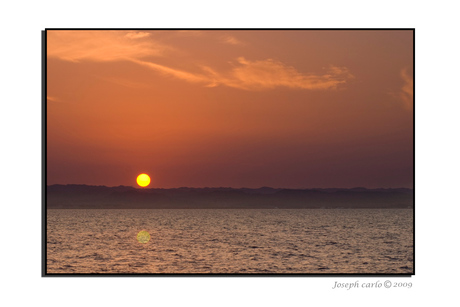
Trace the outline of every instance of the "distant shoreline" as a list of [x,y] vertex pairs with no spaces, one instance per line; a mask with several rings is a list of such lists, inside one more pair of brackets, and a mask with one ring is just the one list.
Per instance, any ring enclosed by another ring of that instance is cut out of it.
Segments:
[[46,190],[46,209],[53,209],[390,209],[394,208],[403,209],[413,209],[413,190],[405,188],[387,189],[373,189],[359,188],[343,189],[339,188],[321,189],[287,189],[263,187],[256,189],[241,188],[237,189],[231,188],[176,188],[172,189],[138,188],[123,186],[114,187],[79,185],[49,185]]
[[48,208],[45,210],[275,210],[332,210],[336,210],[340,211],[341,210],[413,210],[413,208],[393,207],[379,208],[374,208],[294,208],[296,209],[288,208],[244,208]]

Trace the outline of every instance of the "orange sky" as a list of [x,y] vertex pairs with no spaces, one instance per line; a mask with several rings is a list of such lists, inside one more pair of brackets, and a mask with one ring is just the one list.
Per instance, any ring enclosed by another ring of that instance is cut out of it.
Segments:
[[413,31],[267,31],[144,31],[68,31],[48,30],[47,36],[47,184],[136,185],[136,177],[140,172],[150,174],[152,181],[150,187],[259,187],[263,186],[295,188],[344,187],[413,187]]

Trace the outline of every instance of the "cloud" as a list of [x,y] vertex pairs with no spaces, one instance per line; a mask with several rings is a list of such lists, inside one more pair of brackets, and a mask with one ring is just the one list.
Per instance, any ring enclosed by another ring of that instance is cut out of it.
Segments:
[[299,72],[294,68],[273,60],[249,61],[242,57],[238,58],[239,66],[226,73],[220,73],[207,66],[202,66],[200,72],[188,72],[145,61],[133,61],[154,70],[189,82],[198,83],[202,83],[208,87],[213,87],[222,85],[247,90],[257,90],[272,89],[278,87],[283,87],[314,90],[336,89],[339,84],[345,83],[354,76],[344,67],[330,66],[326,74],[320,75],[311,74],[305,75]]
[[146,39],[149,33],[144,32],[122,31],[93,31],[89,30],[75,31],[63,31],[57,30],[47,32],[47,53],[49,57],[54,57],[73,62],[78,62],[82,60],[101,61],[111,61],[124,60],[134,58],[136,59],[151,56],[161,56],[168,47],[155,42],[150,39]]
[[125,35],[125,36],[131,39],[135,39],[142,38],[149,36],[150,36],[150,33],[144,32],[130,32]]
[[348,80],[353,78],[353,75],[349,72],[347,68],[343,67],[330,66],[326,74],[302,74],[293,67],[286,65],[281,62],[270,59],[255,61],[249,61],[242,57],[238,58],[239,67],[234,68],[231,74],[231,79],[227,80],[226,85],[248,90],[252,90],[271,89],[277,87],[283,87],[305,89],[314,90],[335,89],[340,84],[346,83]]
[[[315,90],[321,90],[334,89],[352,79],[353,75],[345,67],[329,66],[323,74],[306,73],[300,72],[293,67],[276,60],[270,59],[250,61],[243,57],[239,57],[233,67],[226,71],[218,71],[208,66],[197,66],[196,71],[187,71],[159,64],[147,59],[153,56],[166,56],[171,51],[179,51],[173,47],[164,45],[153,40],[148,32],[124,31],[96,31],[87,30],[83,31],[47,31],[47,53],[49,57],[54,57],[73,62],[86,61],[96,61],[100,62],[115,61],[129,61],[171,77],[193,83],[201,84],[208,87],[225,86],[247,90],[266,90],[281,87],[296,89]],[[229,44],[241,44],[234,36],[225,36],[224,41]],[[193,31],[185,33],[188,35],[202,33]]]
[[144,66],[161,73],[183,80],[194,83],[208,83],[213,82],[209,76],[197,73],[192,73],[177,69],[172,68],[162,65],[146,61],[136,60],[131,61],[140,65]]
[[47,97],[47,101],[51,101],[55,102],[59,101],[56,97],[48,96]]
[[234,45],[239,45],[243,44],[243,43],[233,36],[225,36],[221,38],[224,43]]
[[413,79],[412,75],[409,75],[406,68],[405,68],[401,70],[400,75],[404,83],[399,94],[399,96],[402,100],[403,101],[406,108],[411,109],[413,108]]

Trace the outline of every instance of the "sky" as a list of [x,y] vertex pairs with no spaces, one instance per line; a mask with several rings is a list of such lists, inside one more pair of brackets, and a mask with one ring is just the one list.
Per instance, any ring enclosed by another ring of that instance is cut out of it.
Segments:
[[369,188],[413,188],[413,33],[409,30],[254,30],[162,31],[133,30],[125,31],[47,30],[46,102],[47,140],[47,184],[79,184],[117,186],[121,185],[136,186],[136,176],[141,173],[148,173],[152,180],[150,188],[194,187],[215,187],[338,188],[364,187]]

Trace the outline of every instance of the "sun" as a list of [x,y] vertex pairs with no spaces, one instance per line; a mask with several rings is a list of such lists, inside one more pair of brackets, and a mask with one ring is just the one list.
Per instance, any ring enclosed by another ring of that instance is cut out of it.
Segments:
[[144,230],[140,231],[137,235],[137,239],[139,243],[144,243],[144,244],[148,242],[150,240],[150,236],[149,232],[148,232]]
[[150,177],[146,174],[144,173],[139,175],[138,174],[137,180],[137,184],[142,187],[145,187],[149,185],[151,180],[150,181]]

